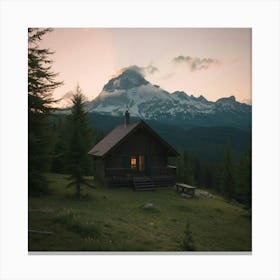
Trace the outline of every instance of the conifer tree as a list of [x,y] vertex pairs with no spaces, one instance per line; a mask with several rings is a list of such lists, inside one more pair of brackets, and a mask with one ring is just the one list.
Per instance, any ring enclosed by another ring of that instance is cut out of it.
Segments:
[[236,195],[238,200],[250,207],[251,207],[252,191],[252,164],[251,149],[248,149],[244,154],[240,161],[238,165],[237,174],[237,186]]
[[192,164],[191,158],[186,150],[182,150],[178,152],[180,155],[177,160],[177,176],[178,180],[180,180],[185,183],[192,185],[194,184],[194,178]]
[[51,105],[54,101],[52,97],[53,90],[63,83],[57,82],[56,79],[57,74],[52,71],[52,62],[49,57],[53,54],[49,49],[40,48],[39,44],[45,34],[51,31],[51,29],[28,28],[28,33],[28,178],[29,196],[48,192],[47,181],[43,174],[47,169],[50,162],[50,148],[49,121],[49,117],[51,109]]
[[234,179],[234,166],[232,156],[231,145],[229,141],[228,142],[226,148],[224,160],[223,170],[222,177],[223,191],[227,197],[228,198],[232,198],[234,194],[235,189],[234,191],[235,184]]
[[55,143],[53,151],[52,159],[52,172],[57,173],[64,174],[62,173],[67,173],[67,153],[69,144],[69,140],[70,134],[69,136],[70,125],[68,119],[67,121],[67,116],[57,116],[56,120],[55,121],[55,130],[54,128],[53,133],[55,136]]
[[88,123],[88,119],[87,114],[84,109],[84,96],[78,84],[73,97],[73,106],[71,110],[71,114],[69,118],[69,127],[70,131],[69,144],[69,149],[67,154],[68,162],[68,170],[71,176],[69,178],[71,181],[68,186],[75,186],[76,190],[76,196],[79,200],[81,197],[81,185],[88,185],[88,182],[84,178],[85,175],[89,173],[92,166],[88,153],[92,137],[91,136],[91,130]]

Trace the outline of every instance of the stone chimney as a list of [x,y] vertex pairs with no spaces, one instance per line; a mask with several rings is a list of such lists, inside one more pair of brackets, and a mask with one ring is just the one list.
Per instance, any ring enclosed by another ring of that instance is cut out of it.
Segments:
[[129,125],[129,121],[130,115],[128,111],[129,110],[126,110],[124,118],[124,126],[127,127],[125,126]]

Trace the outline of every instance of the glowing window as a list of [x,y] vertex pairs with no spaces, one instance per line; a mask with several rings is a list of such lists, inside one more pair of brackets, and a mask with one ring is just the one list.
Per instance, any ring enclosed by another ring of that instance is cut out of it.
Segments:
[[144,171],[145,169],[145,159],[143,155],[139,155],[139,171]]
[[131,156],[131,161],[130,159],[131,164],[131,168],[134,169],[138,168],[137,167],[137,160],[136,156]]

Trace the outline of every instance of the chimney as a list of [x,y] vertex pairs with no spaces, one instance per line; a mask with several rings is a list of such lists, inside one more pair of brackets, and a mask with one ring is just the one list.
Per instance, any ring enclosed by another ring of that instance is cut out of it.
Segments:
[[130,115],[128,111],[129,110],[126,110],[124,120],[124,126],[127,127],[125,126],[129,125],[129,121]]

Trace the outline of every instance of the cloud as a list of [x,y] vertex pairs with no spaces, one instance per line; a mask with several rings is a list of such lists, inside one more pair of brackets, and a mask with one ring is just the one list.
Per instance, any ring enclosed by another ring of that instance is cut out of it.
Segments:
[[177,63],[188,62],[192,59],[190,56],[183,56],[181,55],[176,57],[172,60]]
[[158,68],[154,66],[150,63],[147,67],[144,68],[144,72],[145,71],[150,74],[154,74],[154,73],[159,71],[159,69]]
[[110,78],[115,78],[121,75],[124,71],[129,70],[134,71],[138,73],[144,77],[145,73],[144,72],[144,68],[142,67],[140,67],[136,65],[130,65],[132,66],[125,67],[117,70]]
[[200,58],[198,57],[184,56],[181,55],[176,57],[172,60],[177,64],[181,64],[184,63],[189,67],[191,71],[206,70],[213,66],[217,66],[216,67],[221,65],[221,61],[217,60],[219,59],[209,58]]
[[124,71],[126,70],[130,70],[136,72],[140,74],[144,77],[146,73],[145,74],[145,69],[144,67],[140,67],[136,65],[131,65],[131,66],[124,68],[123,67]]
[[132,65],[127,67],[122,68],[116,71],[117,72],[110,77],[113,78],[120,76],[124,71],[129,70],[137,72],[139,74],[144,77],[148,74],[154,74],[154,73],[159,71],[160,70],[151,63],[148,66],[144,67],[140,67],[136,65]]

